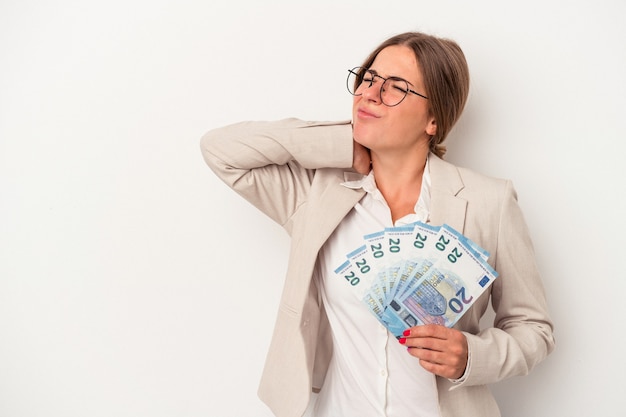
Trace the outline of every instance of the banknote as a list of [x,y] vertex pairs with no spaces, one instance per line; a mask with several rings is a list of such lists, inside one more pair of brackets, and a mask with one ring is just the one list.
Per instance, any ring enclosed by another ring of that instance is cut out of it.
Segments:
[[453,228],[445,224],[441,226],[441,234],[443,235],[461,242],[465,246],[475,252],[485,261],[487,261],[489,257],[489,253],[484,249],[470,239],[463,235]]
[[433,263],[429,259],[425,259],[420,262],[417,262],[415,267],[411,274],[410,282],[416,282],[403,291],[402,295],[394,297],[388,304],[383,306],[383,312],[380,320],[395,337],[400,337],[406,329],[423,323],[418,321],[414,314],[408,309],[403,306],[399,300],[405,298],[409,295],[412,288],[417,286],[417,284],[425,274],[431,270]]
[[[465,246],[458,244],[449,244],[442,253],[412,288],[383,311],[383,320],[392,321],[389,317],[394,316],[403,320],[407,328],[415,325],[426,324],[438,324],[448,327],[452,327],[474,303],[498,275],[477,253]],[[402,333],[394,333],[397,337]],[[397,319],[392,322],[397,325]]]
[[385,249],[388,254],[387,256],[386,275],[389,282],[389,291],[386,295],[385,304],[388,304],[395,296],[405,283],[409,273],[407,269],[413,269],[415,264],[406,262],[412,259],[410,253],[414,236],[415,225],[411,224],[404,226],[384,228],[384,233]]
[[435,241],[440,231],[440,227],[435,227],[419,222],[413,224],[412,240],[403,253],[405,257],[405,267],[400,279],[400,283],[394,296],[402,297],[407,289],[411,288],[414,283],[420,279],[425,270],[432,264]]
[[474,242],[449,226],[435,227],[419,222],[410,225],[390,228],[364,236],[364,244],[346,255],[346,261],[334,271],[349,283],[355,294],[394,336],[400,337],[407,328],[417,325],[434,323],[452,327],[499,275],[487,262],[489,253]]
[[384,249],[384,230],[366,235],[363,238],[367,253],[364,257],[372,268],[374,272],[374,276],[377,281],[383,282],[387,280],[386,275],[386,267],[388,259],[387,253]]
[[351,252],[347,254],[347,260],[351,265],[350,272],[358,275],[358,281],[353,286],[355,294],[360,297],[368,297],[368,304],[372,307],[372,301],[369,297],[374,297],[378,305],[384,306],[388,291],[388,278],[385,276],[386,272],[386,260],[384,257],[383,245],[384,233],[369,235],[364,237],[365,243]]
[[347,285],[350,285],[355,295],[365,304],[372,314],[378,318],[382,323],[382,318],[385,308],[381,300],[383,297],[379,293],[379,289],[375,287],[375,281],[373,278],[369,279],[363,279],[363,277],[355,266],[355,264],[349,260],[347,260],[334,270],[334,274],[347,282]]

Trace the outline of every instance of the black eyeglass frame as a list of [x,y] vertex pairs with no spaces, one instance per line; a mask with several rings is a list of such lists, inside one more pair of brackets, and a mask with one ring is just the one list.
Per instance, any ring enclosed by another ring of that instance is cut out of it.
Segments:
[[[389,107],[394,107],[398,105],[405,99],[409,92],[428,100],[428,97],[413,90],[409,88],[409,82],[399,77],[393,77],[386,78],[379,75],[375,73],[371,70],[363,67],[358,66],[348,70],[349,73],[347,78],[346,85],[348,90],[350,94],[354,96],[359,96],[363,93],[357,94],[352,92],[352,89],[354,89],[355,93],[358,88],[350,87],[350,75],[354,75],[358,81],[360,79],[359,87],[363,82],[363,74],[368,71],[372,76],[372,80],[368,81],[370,85],[366,88],[372,87],[375,78],[379,78],[383,81],[380,88],[380,95],[382,103]],[[405,91],[405,96],[397,103],[393,105],[389,105],[385,103],[382,99],[383,87],[386,81],[391,80],[404,81],[408,87]]]

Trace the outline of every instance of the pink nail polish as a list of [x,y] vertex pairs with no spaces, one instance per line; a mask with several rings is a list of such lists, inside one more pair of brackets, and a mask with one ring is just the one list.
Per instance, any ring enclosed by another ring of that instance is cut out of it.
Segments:
[[409,336],[411,332],[410,329],[408,329],[404,331],[403,334],[405,336]]
[[406,342],[406,338],[403,337],[399,339],[399,343],[401,344],[405,344]]

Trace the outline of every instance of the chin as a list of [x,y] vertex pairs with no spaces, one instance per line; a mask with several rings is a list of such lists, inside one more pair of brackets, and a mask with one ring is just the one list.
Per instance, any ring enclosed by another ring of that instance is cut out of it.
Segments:
[[355,122],[353,125],[353,137],[356,142],[360,144],[369,148],[369,144],[372,138],[372,134],[371,129],[368,129],[359,122]]
[[367,135],[361,134],[356,133],[358,132],[354,132],[353,137],[353,138],[355,142],[368,148],[370,148],[371,142],[372,141],[367,139],[369,139]]

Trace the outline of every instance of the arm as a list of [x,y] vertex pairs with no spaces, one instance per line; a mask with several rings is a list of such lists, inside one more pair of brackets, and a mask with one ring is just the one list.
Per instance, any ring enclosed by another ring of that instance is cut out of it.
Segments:
[[491,294],[493,307],[496,313],[494,327],[475,334],[435,325],[417,326],[408,330],[399,342],[409,347],[409,353],[418,358],[425,369],[442,377],[452,379],[459,386],[489,384],[508,377],[526,374],[554,349],[554,341],[543,288],[535,262],[532,244],[511,183],[506,181],[496,222],[495,268],[501,276],[494,281]]
[[475,385],[492,383],[512,376],[525,375],[554,349],[553,325],[549,317],[543,286],[535,260],[534,249],[522,214],[517,202],[517,196],[510,182],[507,181],[500,215],[495,256],[495,267],[501,276],[494,281],[492,292],[492,305],[496,314],[493,328],[486,329],[475,335],[466,333],[471,358],[468,371],[462,385]]
[[201,149],[206,162],[222,181],[282,226],[289,228],[289,220],[305,199],[311,184],[315,168],[348,168],[352,166],[353,158],[353,145],[351,124],[347,122],[314,123],[291,119],[275,122],[245,122],[213,130],[204,135],[201,141]]

